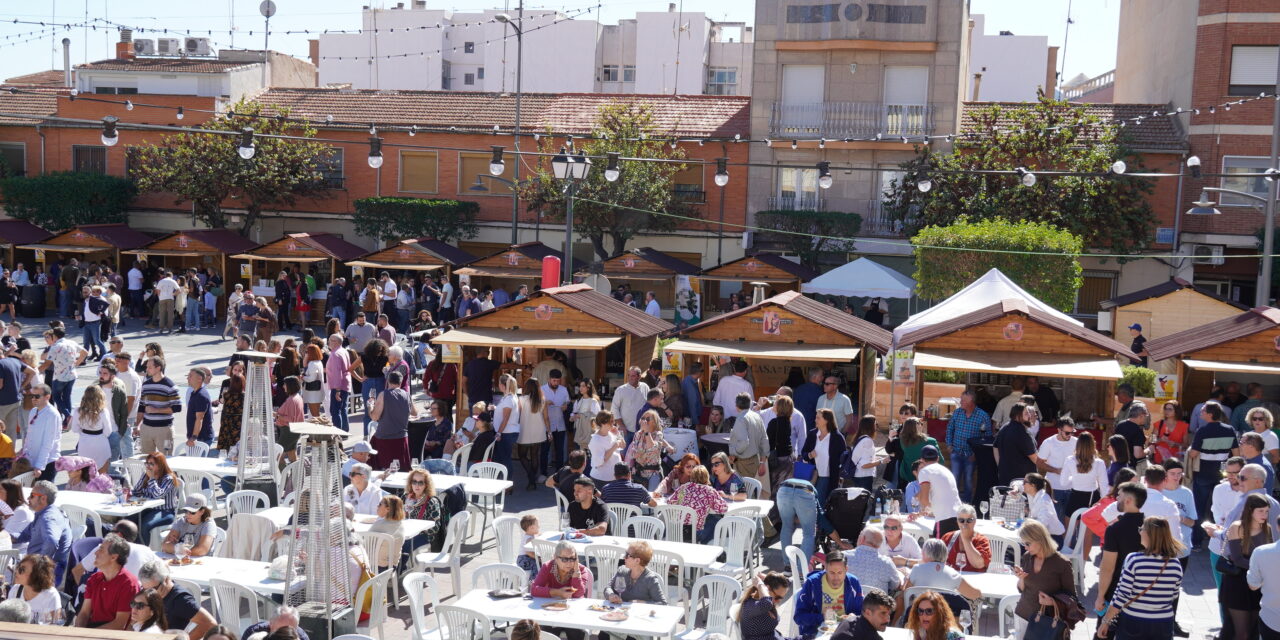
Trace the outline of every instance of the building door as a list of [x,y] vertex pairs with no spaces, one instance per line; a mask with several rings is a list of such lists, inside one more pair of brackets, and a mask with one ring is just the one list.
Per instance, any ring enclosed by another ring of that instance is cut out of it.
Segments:
[[891,135],[917,135],[925,133],[926,127],[925,113],[927,113],[929,68],[925,67],[905,66],[886,66],[884,77],[884,131]]
[[824,81],[824,67],[820,65],[783,65],[783,75],[781,103],[781,118],[782,130],[788,133],[819,135],[823,121]]

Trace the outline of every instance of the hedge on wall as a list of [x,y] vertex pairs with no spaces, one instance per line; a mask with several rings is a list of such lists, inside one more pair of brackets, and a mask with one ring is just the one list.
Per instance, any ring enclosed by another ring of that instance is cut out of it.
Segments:
[[430,237],[446,242],[474,238],[478,233],[476,217],[480,207],[477,202],[441,199],[399,198],[393,197],[375,197],[354,200],[354,223],[357,234],[382,240]]
[[86,172],[58,172],[42,176],[24,177],[8,177],[0,180],[0,191],[3,195],[5,210],[11,217],[25,220],[52,232],[57,232],[84,224],[111,223],[125,222],[129,204],[137,193],[133,183],[125,178]]

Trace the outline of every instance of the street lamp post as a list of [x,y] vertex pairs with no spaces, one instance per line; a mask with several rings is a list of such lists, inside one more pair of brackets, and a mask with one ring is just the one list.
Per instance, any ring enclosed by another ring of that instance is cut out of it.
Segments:
[[1270,196],[1265,198],[1252,193],[1223,188],[1203,187],[1200,200],[1191,204],[1196,205],[1185,213],[1189,215],[1218,215],[1222,212],[1214,207],[1215,203],[1209,200],[1208,192],[1224,193],[1255,201],[1257,204],[1252,206],[1263,209],[1265,217],[1265,224],[1262,250],[1263,256],[1255,300],[1255,306],[1268,306],[1270,302],[1274,232],[1277,181],[1280,177],[1280,171],[1267,169]]
[[[509,14],[501,13],[494,16],[498,21],[508,25],[515,31],[517,40],[517,68],[513,141],[515,153],[515,158],[513,170],[513,180],[518,184],[520,176],[520,135],[521,113],[522,83],[522,40],[523,0],[519,0],[517,17],[514,22]],[[513,197],[511,245],[518,244],[518,194]]]
[[566,226],[562,269],[563,267],[562,283],[567,284],[572,283],[573,247],[573,214],[574,198],[579,185],[587,176],[591,166],[591,160],[581,151],[575,156],[562,147],[559,153],[553,158],[552,163],[553,174],[556,180],[561,181],[564,185],[564,194],[566,198]]

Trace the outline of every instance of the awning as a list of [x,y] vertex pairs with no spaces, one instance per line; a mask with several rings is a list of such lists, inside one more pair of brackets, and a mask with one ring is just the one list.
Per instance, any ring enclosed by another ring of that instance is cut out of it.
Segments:
[[1206,371],[1229,372],[1253,374],[1280,374],[1280,365],[1210,361],[1191,359],[1184,359],[1183,363],[1187,366],[1192,368]]
[[463,267],[452,271],[456,275],[464,275],[482,277],[500,277],[513,278],[540,279],[542,275],[541,271],[516,270],[510,271],[471,267]]
[[801,277],[793,277],[775,278],[760,276],[721,276],[704,274],[697,276],[700,280],[708,280],[738,282],[754,282],[779,283],[790,283],[800,281]]
[[93,247],[75,246],[52,244],[31,244],[27,245],[22,245],[16,248],[26,249],[75,253],[92,253],[105,251],[108,252],[115,251],[115,247]]
[[759,359],[772,359],[802,361],[850,362],[857,358],[860,348],[854,347],[819,344],[803,344],[755,341],[726,341],[681,339],[662,347],[666,350],[697,355],[725,355]]
[[944,370],[1070,378],[1115,380],[1122,377],[1120,365],[1115,359],[1092,356],[1011,352],[991,352],[948,350],[915,351],[914,366],[918,369]]
[[360,267],[368,269],[401,270],[411,270],[428,271],[442,268],[446,265],[433,263],[410,264],[370,261],[358,260],[345,262],[346,265],[354,267]]
[[475,327],[454,329],[431,339],[432,344],[446,344],[489,347],[516,347],[602,350],[621,339],[621,335],[592,334],[551,331],[514,330],[508,329]]
[[318,262],[333,259],[327,256],[318,257],[308,256],[291,256],[285,255],[277,256],[271,255],[263,256],[245,253],[233,255],[228,257],[235,259],[247,260],[274,261],[305,263]]
[[215,251],[206,253],[202,252],[175,250],[150,250],[143,248],[138,249],[124,250],[120,253],[125,254],[144,255],[153,256],[186,257],[198,257],[206,255],[218,255]]

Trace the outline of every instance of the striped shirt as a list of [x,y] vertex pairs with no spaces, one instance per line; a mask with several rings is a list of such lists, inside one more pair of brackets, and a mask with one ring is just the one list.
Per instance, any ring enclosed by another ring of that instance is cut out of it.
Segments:
[[1180,562],[1175,558],[1166,559],[1144,553],[1134,552],[1125,559],[1120,578],[1112,600],[1113,605],[1123,607],[1123,613],[1132,617],[1147,620],[1160,621],[1172,619],[1174,615],[1173,604],[1180,591],[1183,574]]
[[139,407],[143,415],[143,426],[167,428],[172,427],[174,414],[181,412],[182,406],[178,390],[172,381],[167,377],[163,377],[158,381],[148,378],[143,381],[140,394]]
[[132,491],[133,496],[148,499],[164,499],[163,511],[173,512],[178,506],[178,488],[174,484],[171,476],[167,474],[162,476],[158,480],[154,480],[149,476],[144,474]]

